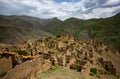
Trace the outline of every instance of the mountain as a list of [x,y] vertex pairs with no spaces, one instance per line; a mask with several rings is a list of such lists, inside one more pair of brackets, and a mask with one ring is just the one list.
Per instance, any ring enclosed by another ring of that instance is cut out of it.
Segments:
[[61,25],[63,22],[57,18],[55,17],[56,18],[48,19],[46,22],[46,24],[44,24],[44,28],[42,28],[46,31],[51,33],[55,35],[56,33],[57,31],[58,33],[59,25],[61,28]]
[[[108,18],[95,19],[83,20],[75,18],[70,18],[62,22],[62,23],[55,26],[51,29],[53,29],[55,30],[52,30],[52,33],[56,35],[57,34],[73,34],[75,37],[85,39],[95,39],[103,42],[114,47],[115,48],[120,51],[120,22],[119,24],[120,20],[120,13],[116,15]],[[52,25],[50,26],[52,27]],[[48,28],[50,29],[52,28],[50,28]]]
[[109,46],[108,46],[101,42],[94,40],[86,40],[76,39],[72,36],[74,35],[56,35],[58,36],[46,37],[32,41],[27,41],[19,43],[20,44],[6,46],[4,45],[0,45],[0,78],[7,79],[14,79],[12,78],[19,79],[66,79],[119,79],[120,77],[120,62],[119,57],[120,59],[120,54],[117,50],[113,49]]
[[46,20],[44,19],[40,19],[32,17],[26,16],[5,16],[1,15],[0,18],[0,43],[14,44],[19,42],[27,40],[32,39],[40,38],[45,36],[49,36],[53,35],[47,32],[42,29],[41,29],[43,25]]
[[120,51],[120,22],[119,24],[120,20],[120,14],[118,14],[114,16],[113,17],[101,19],[97,19],[87,20],[83,25],[83,29],[87,30],[86,29],[89,31],[89,37],[94,38],[107,44],[112,46]]
[[94,19],[85,20],[74,18],[74,17],[66,19],[65,21],[62,21],[55,17],[56,18],[46,19],[41,19],[33,17],[25,16],[5,16],[1,15],[0,18],[0,42],[3,43],[17,43],[17,42],[26,40],[36,38],[53,35],[64,34],[71,34],[75,36],[76,38],[87,39],[95,39],[111,46],[115,48],[120,51],[120,17],[120,13],[116,15],[108,18]]
[[67,19],[64,21],[62,21],[56,18],[52,18],[54,19],[49,20],[45,26],[45,28],[44,29],[49,32],[55,35],[62,34],[75,34],[76,30],[78,26],[79,24],[79,27],[84,20],[82,20],[75,18],[71,18]]

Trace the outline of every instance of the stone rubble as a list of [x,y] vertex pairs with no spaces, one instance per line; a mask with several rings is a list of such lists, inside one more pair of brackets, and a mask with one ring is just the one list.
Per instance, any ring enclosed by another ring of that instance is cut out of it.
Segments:
[[[55,66],[58,65],[72,69],[76,70],[81,73],[88,75],[90,74],[90,70],[92,67],[96,67],[96,70],[97,68],[99,72],[99,64],[103,65],[103,68],[109,72],[116,75],[116,69],[112,63],[111,61],[106,61],[102,58],[99,56],[101,55],[105,52],[115,52],[113,53],[117,54],[119,53],[114,49],[113,49],[108,46],[107,46],[101,42],[99,42],[95,40],[85,40],[81,39],[76,41],[72,35],[59,35],[55,37],[51,37],[43,38],[39,40],[33,41],[23,42],[17,45],[10,46],[5,48],[0,47],[2,53],[0,53],[0,61],[7,63],[9,61],[8,67],[6,68],[9,68],[5,70],[4,65],[0,65],[0,74],[1,72],[10,70],[12,67],[13,69],[18,68],[15,66],[21,66],[26,62],[29,64],[31,60],[34,60],[35,58],[35,62],[37,59],[38,58],[42,58],[43,61],[41,61],[37,62],[33,65],[37,66],[35,65],[40,62],[41,63],[45,64],[45,66],[40,66],[42,67],[46,69],[45,70],[49,69],[51,65]],[[29,56],[23,56],[16,54],[14,54],[16,50],[23,50],[28,52],[29,54]],[[9,73],[14,71],[15,70],[8,72],[9,75],[6,75],[6,77],[4,79],[8,77],[11,74]],[[4,52],[14,52],[9,54]],[[28,77],[28,73],[24,78]],[[21,77],[17,79],[24,79]],[[3,69],[2,71],[1,69],[2,67]],[[44,62],[47,61],[48,59],[48,62]],[[29,73],[29,75],[31,71],[32,72],[31,70]],[[12,79],[12,76],[11,78],[8,79]]]

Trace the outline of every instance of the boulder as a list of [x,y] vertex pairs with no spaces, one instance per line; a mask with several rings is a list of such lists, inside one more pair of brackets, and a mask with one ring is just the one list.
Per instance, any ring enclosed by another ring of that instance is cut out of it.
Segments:
[[5,57],[1,58],[0,59],[0,73],[6,72],[10,70],[11,68],[12,70],[12,58],[10,57],[7,58]]

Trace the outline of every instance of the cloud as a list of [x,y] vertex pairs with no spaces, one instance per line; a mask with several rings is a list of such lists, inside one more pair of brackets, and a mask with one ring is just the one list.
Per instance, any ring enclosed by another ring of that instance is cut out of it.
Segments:
[[108,7],[112,6],[116,6],[120,5],[120,0],[107,0],[107,2],[102,5],[105,6],[110,6]]
[[73,1],[69,1],[69,2],[66,1],[58,2],[54,0],[20,0],[22,1],[18,0],[0,0],[0,14],[11,15],[24,15],[33,16],[41,18],[47,18],[58,17],[58,18],[63,20],[68,18],[71,17],[76,17],[82,19],[99,18],[103,18],[108,17],[120,12],[120,0],[77,0],[77,2]]

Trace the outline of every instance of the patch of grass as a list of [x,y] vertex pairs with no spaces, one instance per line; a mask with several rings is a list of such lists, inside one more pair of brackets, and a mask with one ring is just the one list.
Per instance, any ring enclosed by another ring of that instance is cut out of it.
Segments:
[[95,68],[91,68],[90,71],[91,73],[96,74],[97,74],[97,69]]
[[44,39],[46,40],[47,43],[52,37],[48,37]]
[[48,50],[50,51],[59,52],[59,50],[58,49],[49,47]]
[[25,56],[30,55],[29,52],[22,50],[15,50],[17,51],[13,51],[19,54],[20,55],[24,55]]
[[71,55],[75,56],[75,52],[71,51]]
[[42,39],[39,39],[36,41],[41,42],[42,42]]
[[48,70],[41,73],[38,73],[36,76],[37,79],[48,79],[46,78],[53,79],[99,79],[95,77],[90,77],[86,78],[86,76],[82,74],[81,73],[76,71],[77,70],[72,70],[59,66],[57,66],[57,68],[51,70],[51,69]]

